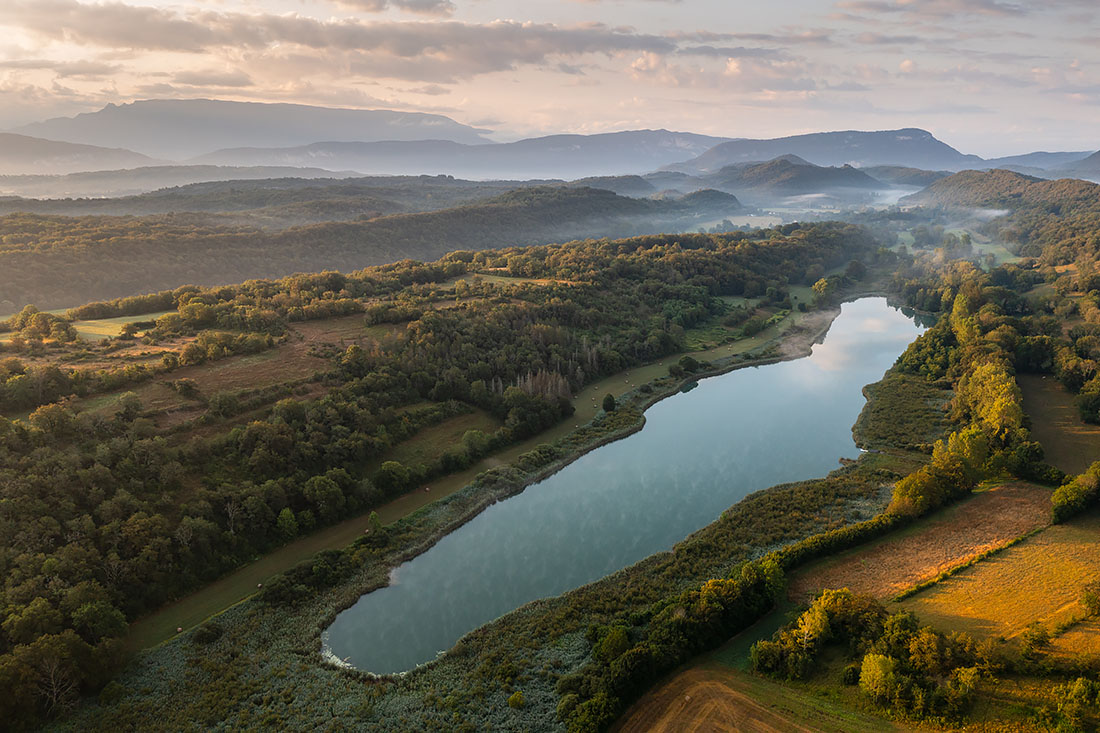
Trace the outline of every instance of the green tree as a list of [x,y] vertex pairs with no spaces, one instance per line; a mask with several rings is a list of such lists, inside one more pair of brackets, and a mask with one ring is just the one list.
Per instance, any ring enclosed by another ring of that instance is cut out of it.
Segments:
[[896,686],[896,671],[897,661],[891,657],[885,655],[872,653],[865,656],[861,665],[860,678],[860,687],[863,692],[877,702],[882,703],[890,699]]
[[276,522],[276,526],[280,536],[285,540],[289,541],[298,535],[298,523],[293,511],[289,508],[283,508],[278,515]]
[[616,408],[616,399],[612,394],[608,393],[603,399],[602,403],[602,407],[605,412],[613,412]]

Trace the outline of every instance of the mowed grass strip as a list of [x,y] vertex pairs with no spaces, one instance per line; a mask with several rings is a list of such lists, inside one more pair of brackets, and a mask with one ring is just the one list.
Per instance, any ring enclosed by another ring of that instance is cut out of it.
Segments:
[[885,600],[909,588],[937,577],[1048,523],[1050,518],[1050,489],[1022,482],[1011,482],[992,487],[899,531],[841,554],[811,564],[793,574],[789,586],[789,597],[796,602],[807,600],[826,588],[847,588]]
[[1100,576],[1100,516],[1091,515],[1060,525],[1051,526],[1033,537],[987,559],[901,602],[898,607],[914,612],[923,622],[942,630],[966,631],[977,637],[1016,637],[1032,622],[1039,621],[1049,628],[1083,615],[1084,609],[1079,600],[1085,585]]

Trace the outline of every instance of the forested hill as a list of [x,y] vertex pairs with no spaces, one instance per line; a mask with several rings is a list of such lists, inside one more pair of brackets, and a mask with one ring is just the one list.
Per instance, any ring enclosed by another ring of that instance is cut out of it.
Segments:
[[815,193],[836,188],[876,189],[882,187],[880,182],[863,172],[850,166],[828,167],[813,165],[795,156],[785,156],[759,164],[727,166],[706,180],[716,182],[720,188],[737,191],[755,189],[791,194]]
[[433,260],[452,250],[474,250],[512,245],[527,245],[594,237],[617,236],[695,229],[700,223],[733,214],[740,206],[736,198],[728,195],[695,197],[681,201],[655,201],[624,198],[608,191],[585,188],[540,187],[515,191],[479,203],[435,212],[386,216],[364,221],[319,224],[273,232],[250,228],[211,225],[205,216],[169,215],[150,217],[65,217],[16,214],[0,218],[0,313],[30,303],[46,309],[172,288],[185,284],[213,285],[327,269],[350,270],[407,259]]
[[1004,170],[986,172],[966,171],[937,182],[920,192],[902,199],[900,203],[962,208],[1004,209],[1005,215],[984,225],[986,233],[1004,242],[1018,255],[1040,258],[1043,263],[1053,265],[1076,262],[1082,255],[1093,258],[1100,254],[1100,185],[1075,179],[1044,180]]
[[1069,178],[1051,181],[1037,178],[1008,170],[999,169],[991,171],[964,171],[935,182],[924,190],[901,199],[901,203],[953,207],[974,207],[1016,209],[1041,203],[1057,202],[1061,205],[1095,205],[1100,196],[1100,186],[1090,182]]

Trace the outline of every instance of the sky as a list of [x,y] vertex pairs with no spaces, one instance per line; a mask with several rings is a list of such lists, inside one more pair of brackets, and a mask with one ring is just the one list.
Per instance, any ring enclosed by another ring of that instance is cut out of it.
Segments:
[[0,0],[0,129],[144,98],[212,98],[433,112],[488,130],[496,141],[563,132],[585,133],[660,128],[734,137],[772,137],[826,130],[922,127],[960,150],[989,157],[1041,150],[1097,150],[1100,139],[1100,2],[1089,0],[524,0]]

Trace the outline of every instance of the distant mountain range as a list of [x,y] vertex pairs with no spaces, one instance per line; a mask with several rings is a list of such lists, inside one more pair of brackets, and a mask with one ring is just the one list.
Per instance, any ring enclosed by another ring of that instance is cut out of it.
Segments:
[[272,148],[252,147],[220,150],[195,158],[194,163],[225,165],[290,165],[335,166],[353,169],[365,174],[446,174],[460,177],[521,179],[540,178],[568,178],[645,173],[674,162],[685,160],[703,153],[727,139],[665,130],[640,130],[589,135],[558,135],[526,139],[510,143],[469,145],[446,141],[322,142],[292,148]]
[[985,161],[977,156],[964,154],[937,139],[929,132],[913,128],[871,132],[851,131],[816,133],[772,139],[749,139],[735,140],[718,145],[692,160],[669,166],[669,170],[691,173],[713,172],[733,164],[770,160],[785,155],[796,155],[810,163],[821,166],[853,165],[859,167],[891,165],[928,169],[957,170],[979,166]]
[[110,148],[41,139],[12,133],[0,133],[0,175],[18,174],[33,171],[44,174],[65,174],[74,172],[110,168],[133,168],[156,163],[152,158],[122,148]]
[[281,147],[303,145],[319,141],[443,140],[471,144],[487,142],[482,131],[440,115],[384,110],[337,109],[293,104],[271,104],[195,99],[191,100],[144,100],[121,105],[110,104],[101,110],[68,118],[56,118],[19,127],[15,132],[42,138],[109,147],[124,147],[158,158],[181,160],[204,154],[216,149],[244,146]]
[[[747,189],[811,193],[815,179],[854,190],[868,185],[857,172],[898,187],[921,187],[948,173],[968,169],[1006,168],[1038,177],[1100,177],[1100,159],[1086,151],[1030,153],[987,160],[963,153],[922,129],[822,132],[771,139],[736,139],[664,130],[637,130],[587,135],[552,135],[505,143],[491,143],[483,131],[443,116],[382,110],[337,109],[302,105],[196,100],[148,100],[109,106],[96,112],[30,124],[0,138],[0,175],[53,175],[141,167],[140,174],[115,173],[102,179],[105,188],[95,189],[90,179],[49,182],[42,180],[0,181],[0,190],[21,195],[114,195],[139,193],[160,186],[256,176],[234,174],[239,170],[307,168],[306,177],[330,171],[337,175],[447,175],[478,180],[581,179],[617,180],[623,194],[642,197],[668,188],[685,192],[703,186],[732,191]],[[787,157],[786,173],[745,168]],[[827,173],[810,169],[793,170],[801,165],[837,170]],[[161,166],[162,177],[151,169],[170,161],[181,165]],[[630,175],[645,177],[645,182],[621,180]]]

